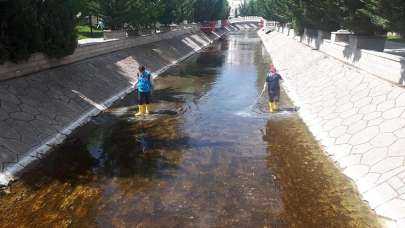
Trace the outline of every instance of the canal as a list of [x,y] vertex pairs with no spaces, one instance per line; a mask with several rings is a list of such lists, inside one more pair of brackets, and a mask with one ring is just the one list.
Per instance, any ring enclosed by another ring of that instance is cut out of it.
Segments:
[[343,227],[379,227],[377,218],[363,201],[351,183],[325,154],[299,117],[292,103],[284,93],[281,102],[282,111],[274,114],[268,114],[266,97],[255,102],[263,86],[264,78],[271,60],[255,32],[230,34],[204,51],[173,67],[157,79],[154,94],[154,113],[146,117],[135,118],[136,96],[131,95],[119,101],[112,107],[72,134],[65,143],[51,153],[0,196],[0,227],[7,227],[277,227],[301,227],[308,228]]

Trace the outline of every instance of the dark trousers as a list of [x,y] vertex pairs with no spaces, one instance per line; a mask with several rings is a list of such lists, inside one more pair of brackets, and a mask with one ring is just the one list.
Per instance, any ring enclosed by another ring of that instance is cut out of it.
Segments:
[[141,105],[150,104],[150,100],[151,94],[150,92],[138,92],[138,101],[139,105]]
[[272,102],[279,102],[280,98],[280,90],[269,90],[268,93],[269,97],[269,101]]

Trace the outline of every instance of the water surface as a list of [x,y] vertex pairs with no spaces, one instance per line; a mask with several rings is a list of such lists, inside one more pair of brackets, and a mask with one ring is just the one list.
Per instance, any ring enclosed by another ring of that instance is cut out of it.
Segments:
[[153,97],[155,113],[145,118],[135,118],[136,106],[136,95],[130,95],[77,131],[62,145],[43,160],[40,164],[11,186],[11,193],[0,197],[0,223],[2,227],[307,227],[379,227],[374,214],[361,199],[352,185],[326,156],[298,116],[287,96],[283,94],[281,105],[284,111],[274,114],[267,113],[266,97],[255,102],[263,86],[265,73],[271,61],[256,33],[239,33],[230,35],[203,52],[172,68],[158,79]]

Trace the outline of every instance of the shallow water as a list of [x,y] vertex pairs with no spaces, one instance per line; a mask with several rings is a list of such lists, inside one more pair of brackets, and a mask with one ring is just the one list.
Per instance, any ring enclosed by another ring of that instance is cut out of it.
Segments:
[[0,196],[0,226],[5,227],[309,227],[379,227],[375,215],[360,198],[352,185],[326,156],[298,116],[293,105],[283,93],[281,102],[282,112],[273,114],[267,113],[266,97],[255,102],[263,86],[265,73],[271,61],[255,32],[230,35],[203,52],[172,68],[157,80],[154,95],[154,114],[144,118],[134,118],[137,97],[130,95],[77,131],[62,145],[11,187],[11,193]]

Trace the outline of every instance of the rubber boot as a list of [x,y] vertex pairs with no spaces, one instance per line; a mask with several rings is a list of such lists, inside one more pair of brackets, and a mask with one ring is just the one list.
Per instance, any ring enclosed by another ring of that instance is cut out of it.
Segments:
[[145,112],[146,114],[150,114],[151,107],[148,103],[146,106],[145,104]]
[[144,105],[138,105],[138,112],[134,115],[137,116],[144,115],[145,113],[145,109]]
[[272,113],[274,112],[273,105],[274,107],[273,102],[269,102],[269,112]]
[[279,107],[278,102],[274,102],[273,105],[273,109],[276,113],[279,109]]

